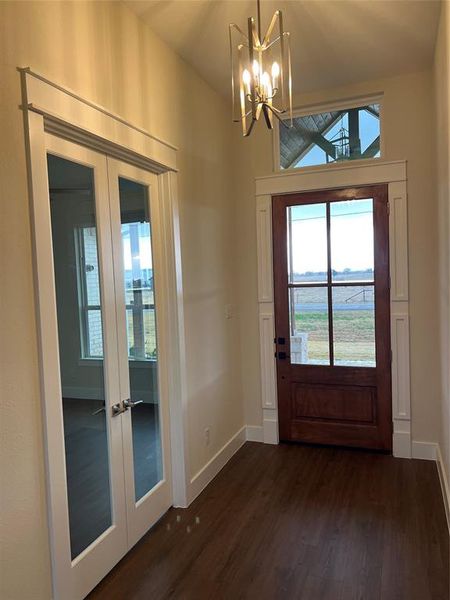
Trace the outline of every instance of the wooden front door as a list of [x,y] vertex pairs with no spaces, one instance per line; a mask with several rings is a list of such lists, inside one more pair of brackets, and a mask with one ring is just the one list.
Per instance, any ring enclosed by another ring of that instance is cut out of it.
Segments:
[[360,447],[391,451],[392,445],[389,263],[387,185],[294,194],[273,197],[273,241],[277,374],[280,440]]

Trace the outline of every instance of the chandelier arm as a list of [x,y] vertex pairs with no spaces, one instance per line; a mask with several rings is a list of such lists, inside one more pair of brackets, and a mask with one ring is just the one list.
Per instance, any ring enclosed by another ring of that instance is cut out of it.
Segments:
[[285,87],[286,89],[285,80],[285,76],[286,54],[285,41],[283,27],[283,16],[281,12],[279,15],[279,28],[280,44],[281,54],[280,77],[281,99],[281,104],[284,109],[285,106]]
[[272,111],[273,114],[283,126],[289,129],[289,127],[286,123],[279,115],[280,114],[282,114],[281,111],[270,105],[266,105],[270,111]]
[[234,70],[233,49],[232,36],[232,32],[233,24],[229,24],[229,43],[230,51],[231,73],[232,97],[231,95],[232,105],[231,107],[232,111],[232,117],[235,121],[235,91]]
[[288,32],[282,35],[286,35],[287,41],[287,49],[288,71],[288,89],[289,105],[290,123],[290,127],[293,127],[293,120],[292,89],[292,84],[291,61],[290,38],[290,34]]
[[264,50],[267,50],[281,39],[281,37],[279,34],[278,37],[277,37],[273,40],[266,46],[265,45]]
[[264,39],[262,43],[263,48],[266,49],[270,46],[266,45],[269,44],[270,38],[277,21],[281,16],[281,11],[276,11],[273,16],[270,24],[265,34]]
[[260,43],[261,43],[261,15],[260,0],[257,0],[257,13],[258,31],[258,35]]
[[234,23],[230,23],[229,26],[230,32],[233,28],[234,29],[244,38],[246,47],[248,44],[248,38],[247,36],[241,29],[238,25]]

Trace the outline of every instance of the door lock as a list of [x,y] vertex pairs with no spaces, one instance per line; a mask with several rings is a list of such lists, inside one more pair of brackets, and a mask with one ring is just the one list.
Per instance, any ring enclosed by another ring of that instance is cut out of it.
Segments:
[[280,360],[285,360],[290,357],[289,356],[286,352],[282,351],[275,353],[275,357],[279,359]]

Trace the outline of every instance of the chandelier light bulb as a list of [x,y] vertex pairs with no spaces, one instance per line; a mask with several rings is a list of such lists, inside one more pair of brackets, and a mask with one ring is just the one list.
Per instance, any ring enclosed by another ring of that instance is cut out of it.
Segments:
[[260,67],[258,61],[255,59],[253,62],[252,69],[253,67],[253,71],[255,78],[258,78],[260,74]]
[[249,94],[250,94],[250,89],[251,77],[250,73],[246,68],[243,72],[242,77],[242,79],[246,89],[246,93]]
[[265,71],[262,76],[261,81],[261,87],[263,88],[262,90],[267,97],[270,85],[270,79],[269,74]]

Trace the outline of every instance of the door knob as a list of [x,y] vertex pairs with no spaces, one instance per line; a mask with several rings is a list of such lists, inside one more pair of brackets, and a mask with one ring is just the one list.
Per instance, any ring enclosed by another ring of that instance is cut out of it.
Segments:
[[130,408],[132,408],[139,404],[143,403],[143,400],[132,401],[131,399],[127,399],[123,401],[123,406],[124,404],[125,409]]

